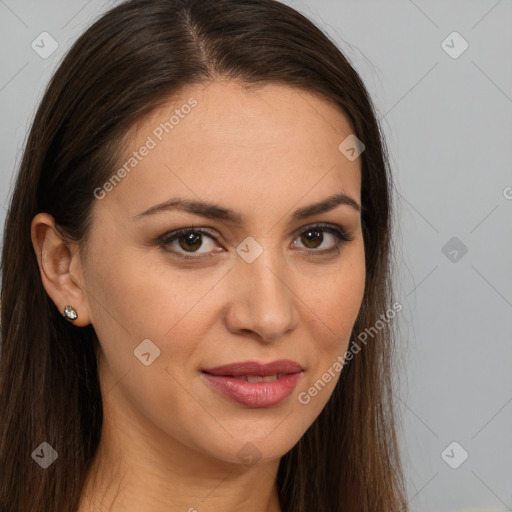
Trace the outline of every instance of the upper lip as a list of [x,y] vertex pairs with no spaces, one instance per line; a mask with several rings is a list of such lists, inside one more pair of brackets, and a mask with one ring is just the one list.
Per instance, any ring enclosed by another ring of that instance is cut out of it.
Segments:
[[241,376],[245,375],[254,376],[270,376],[280,374],[288,374],[301,372],[304,369],[297,363],[290,360],[278,360],[268,363],[261,363],[254,361],[237,362],[203,370],[205,372],[213,375],[224,376]]

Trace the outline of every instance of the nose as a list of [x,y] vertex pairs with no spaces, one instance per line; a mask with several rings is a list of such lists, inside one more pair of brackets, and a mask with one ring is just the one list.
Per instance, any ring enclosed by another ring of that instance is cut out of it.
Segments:
[[225,316],[226,325],[229,331],[236,334],[249,333],[262,341],[269,342],[282,338],[287,332],[296,328],[298,324],[297,297],[294,292],[289,271],[284,263],[276,262],[276,258],[271,259],[269,251],[265,251],[251,264],[241,259],[237,261],[231,273],[232,292]]

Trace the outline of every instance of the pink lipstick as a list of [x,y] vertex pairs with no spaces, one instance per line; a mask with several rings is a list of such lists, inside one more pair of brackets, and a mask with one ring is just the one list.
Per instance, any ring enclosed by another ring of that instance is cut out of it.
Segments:
[[289,360],[280,360],[265,364],[253,361],[239,362],[203,370],[202,375],[220,393],[236,402],[249,408],[256,408],[269,407],[279,403],[291,394],[303,372],[303,368],[299,364]]

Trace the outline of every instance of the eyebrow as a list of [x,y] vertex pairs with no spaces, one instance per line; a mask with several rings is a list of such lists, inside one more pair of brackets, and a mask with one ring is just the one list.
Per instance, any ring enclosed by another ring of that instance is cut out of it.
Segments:
[[[210,203],[199,201],[174,198],[163,203],[153,206],[131,218],[135,220],[165,211],[177,210],[186,212],[207,218],[227,221],[236,224],[241,224],[243,221],[243,217],[239,212]],[[296,210],[292,213],[292,220],[301,220],[312,216],[330,211],[340,205],[347,205],[359,212],[361,211],[361,206],[351,197],[343,193],[338,193],[327,198],[321,201]]]

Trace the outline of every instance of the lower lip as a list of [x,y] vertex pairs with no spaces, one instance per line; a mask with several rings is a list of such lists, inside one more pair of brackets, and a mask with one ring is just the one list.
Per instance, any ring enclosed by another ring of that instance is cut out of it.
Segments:
[[211,375],[203,372],[202,374],[207,381],[218,391],[227,397],[244,406],[250,408],[260,408],[273,406],[281,402],[291,394],[303,372],[288,374],[274,381],[268,382],[260,382],[252,383],[232,377]]

